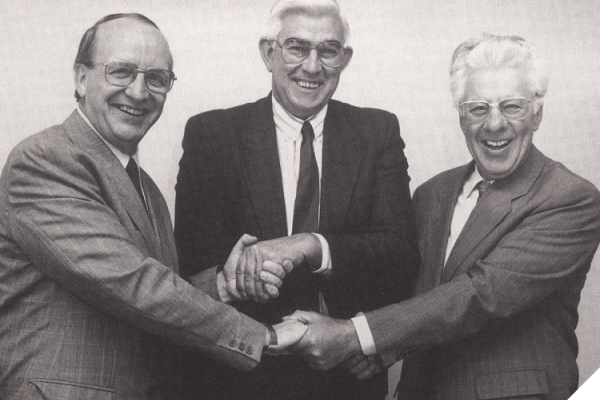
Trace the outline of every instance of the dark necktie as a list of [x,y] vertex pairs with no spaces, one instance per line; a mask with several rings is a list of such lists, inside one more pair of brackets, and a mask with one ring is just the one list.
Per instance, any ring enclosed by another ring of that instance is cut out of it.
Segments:
[[479,201],[484,195],[487,192],[491,185],[492,184],[484,180],[483,180],[479,182],[478,182],[476,186],[479,192],[479,196],[477,201]]
[[295,202],[292,233],[318,232],[319,188],[319,174],[313,147],[314,133],[311,125],[308,121],[303,124],[301,131],[302,140],[300,152],[300,164]]
[[135,188],[147,212],[148,210],[142,190],[141,183],[138,166],[135,160],[131,156],[125,169]]
[[[310,123],[306,121],[301,130],[302,140],[300,151],[300,162],[294,211],[292,234],[318,232],[319,189],[319,174],[313,147],[314,132]],[[291,303],[287,306],[292,313],[295,309],[321,311],[319,288],[320,277],[312,273],[313,266],[304,265],[294,271],[289,278],[298,279],[287,294]]]

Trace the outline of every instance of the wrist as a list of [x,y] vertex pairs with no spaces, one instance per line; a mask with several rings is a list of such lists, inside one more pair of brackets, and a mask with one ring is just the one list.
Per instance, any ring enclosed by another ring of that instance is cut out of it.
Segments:
[[299,234],[302,235],[302,241],[304,244],[302,252],[304,257],[304,261],[310,265],[314,270],[320,269],[322,264],[322,249],[321,242],[315,234],[310,233]]
[[276,354],[278,347],[278,339],[277,334],[273,326],[269,324],[265,324],[266,329],[265,343],[263,349],[264,354],[272,355]]

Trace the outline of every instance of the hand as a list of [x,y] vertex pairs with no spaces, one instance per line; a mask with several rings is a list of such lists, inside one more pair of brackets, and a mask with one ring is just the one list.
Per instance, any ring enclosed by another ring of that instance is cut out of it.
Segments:
[[277,354],[289,354],[288,349],[299,342],[304,336],[308,330],[308,326],[298,321],[292,320],[288,320],[272,326],[276,332],[278,340]]
[[[274,296],[269,292],[272,288],[268,288],[260,278],[263,270],[268,270],[270,274],[282,279],[296,267],[306,260],[313,265],[320,265],[321,259],[321,247],[319,239],[313,234],[298,234],[290,236],[260,242],[245,248],[237,263],[237,278],[236,283],[237,291],[242,298],[249,298],[255,301],[266,301]],[[283,271],[274,269],[275,264],[281,266]]]
[[383,363],[382,362],[378,355],[370,355],[368,356],[361,353],[354,356],[342,363],[341,367],[347,369],[359,380],[364,380],[370,378],[384,369]]
[[[232,300],[243,300],[247,298],[238,292],[236,284],[236,270],[239,260],[243,255],[246,247],[257,243],[257,238],[248,234],[244,234],[237,242],[224,266],[222,277],[223,282],[221,285],[221,277],[217,276],[219,292],[222,301],[229,302]],[[282,285],[282,280],[286,273],[286,268],[291,270],[291,262],[285,261],[282,265],[271,262],[265,262],[261,271],[255,278],[260,281],[261,285],[264,286],[264,292],[268,294],[269,298],[278,297],[279,293],[278,288]]]
[[325,315],[313,312],[301,311],[296,311],[292,315],[282,318],[286,321],[295,320],[308,324],[308,331],[299,343],[291,348],[292,351],[300,353],[313,368],[320,370],[328,370],[351,358],[353,355],[360,354],[362,351],[353,323],[349,320],[334,319]]

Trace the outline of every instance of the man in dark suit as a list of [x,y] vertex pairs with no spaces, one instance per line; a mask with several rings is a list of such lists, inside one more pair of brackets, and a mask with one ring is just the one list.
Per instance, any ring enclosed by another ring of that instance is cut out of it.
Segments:
[[[326,312],[335,317],[345,318],[407,298],[414,281],[418,260],[406,162],[396,117],[386,111],[354,107],[331,99],[343,71],[352,59],[352,49],[345,44],[349,30],[335,0],[304,2],[281,1],[273,7],[267,36],[260,40],[260,52],[272,79],[272,94],[256,102],[225,110],[215,110],[192,117],[186,127],[177,186],[175,233],[183,275],[192,277],[207,268],[223,263],[239,235],[249,232],[261,241],[246,249],[238,269],[238,288],[249,299],[264,300],[260,283],[256,284],[253,275],[262,268],[263,262],[291,260],[296,268],[284,279],[279,299],[243,303],[239,309],[260,321],[273,323],[297,309]],[[383,399],[387,390],[385,370],[370,382],[359,382],[347,370],[339,369],[325,373],[313,370],[302,359],[291,357],[268,360],[247,376],[189,360],[189,383],[198,385],[198,396],[211,392],[219,399]],[[198,376],[208,377],[210,372],[214,374],[203,385]]]
[[[271,349],[277,344],[275,332],[282,347],[296,342],[307,329],[302,325],[277,325],[272,330],[214,299],[226,301],[239,297],[234,280],[227,284],[226,275],[233,275],[244,246],[256,241],[247,235],[238,242],[222,271],[208,270],[194,281],[203,292],[177,276],[178,264],[169,213],[163,197],[151,178],[137,166],[137,145],[161,114],[167,94],[173,84],[172,57],[166,40],[153,22],[138,14],[114,14],[101,19],[83,35],[74,69],[78,107],[62,125],[54,126],[21,142],[11,153],[0,179],[0,378],[0,398],[8,400],[59,399],[160,399],[169,400],[181,398],[177,343],[245,371],[258,365],[264,348]],[[281,266],[267,265],[261,276],[268,294],[276,296],[284,272]]]
[[[460,124],[473,160],[469,164],[444,172],[425,183],[415,191],[414,201],[422,262],[414,298],[364,315],[372,334],[360,340],[373,342],[377,353],[388,353],[405,360],[399,385],[399,399],[528,399],[565,400],[578,388],[577,343],[575,333],[578,317],[577,308],[585,279],[600,239],[600,193],[592,184],[571,172],[561,164],[546,157],[532,144],[532,138],[541,123],[547,79],[535,50],[519,37],[485,35],[465,42],[455,50],[451,68],[453,97],[460,114]],[[328,319],[316,314],[298,313],[293,317],[312,324],[300,345],[314,364],[328,368],[362,351],[350,321]],[[359,358],[354,373],[362,374]]]

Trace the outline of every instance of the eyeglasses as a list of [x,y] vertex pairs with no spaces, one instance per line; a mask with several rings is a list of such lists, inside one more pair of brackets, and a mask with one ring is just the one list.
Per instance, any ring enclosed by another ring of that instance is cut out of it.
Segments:
[[524,119],[529,110],[530,99],[518,97],[503,99],[496,103],[489,103],[485,101],[471,101],[460,103],[460,111],[461,115],[468,123],[478,123],[485,122],[489,116],[490,108],[494,106],[498,106],[501,113],[506,119],[514,121]]
[[172,71],[156,68],[149,68],[145,70],[140,69],[133,63],[118,61],[111,61],[105,64],[95,63],[87,63],[87,65],[101,66],[105,66],[105,77],[106,81],[116,86],[122,87],[126,87],[132,84],[135,80],[139,72],[143,73],[147,89],[156,94],[165,94],[170,91],[176,78]]
[[321,64],[327,67],[334,68],[339,67],[345,61],[345,49],[342,44],[336,41],[327,41],[312,45],[309,41],[293,38],[289,38],[282,44],[274,40],[272,41],[278,44],[282,50],[281,54],[283,61],[287,64],[299,64],[308,58],[312,49],[316,49],[319,60]]

